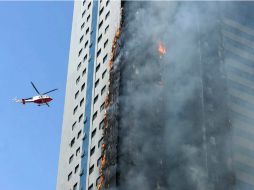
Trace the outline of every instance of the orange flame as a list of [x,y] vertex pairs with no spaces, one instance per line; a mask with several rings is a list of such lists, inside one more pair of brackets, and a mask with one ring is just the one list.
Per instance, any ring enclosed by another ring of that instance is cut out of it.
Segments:
[[161,56],[165,54],[166,54],[166,47],[161,43],[159,43],[158,46],[158,51],[160,55]]

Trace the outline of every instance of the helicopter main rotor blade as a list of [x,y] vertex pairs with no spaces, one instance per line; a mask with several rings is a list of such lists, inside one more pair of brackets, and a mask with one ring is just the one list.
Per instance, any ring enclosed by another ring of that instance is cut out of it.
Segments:
[[52,90],[51,90],[42,94],[43,95],[50,93],[59,89],[54,89]]
[[32,81],[31,83],[36,92],[40,95],[41,95],[39,91],[37,89],[33,83]]

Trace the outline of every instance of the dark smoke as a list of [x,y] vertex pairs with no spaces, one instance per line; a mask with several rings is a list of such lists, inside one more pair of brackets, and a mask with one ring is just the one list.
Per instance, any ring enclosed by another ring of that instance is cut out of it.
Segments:
[[[223,8],[218,2],[127,2],[124,6],[124,22],[120,42],[120,54],[115,64],[119,64],[121,77],[120,82],[119,109],[119,130],[117,182],[119,190],[229,190],[234,188],[234,175],[231,164],[231,133],[228,115],[226,79],[224,74],[223,41],[221,31],[221,23]],[[157,50],[157,46],[161,41],[167,49],[166,55],[160,56]]]

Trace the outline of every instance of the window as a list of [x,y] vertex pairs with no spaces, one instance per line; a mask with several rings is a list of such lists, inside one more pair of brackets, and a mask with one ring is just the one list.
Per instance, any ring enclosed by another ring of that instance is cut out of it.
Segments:
[[102,120],[99,125],[99,129],[103,129],[104,127],[104,120]]
[[103,19],[99,24],[99,30],[103,24]]
[[74,144],[75,142],[75,137],[71,140],[70,144],[71,148]]
[[102,80],[104,78],[107,71],[107,69],[105,69],[105,70],[102,74]]
[[82,35],[80,39],[80,43],[83,41],[84,35]]
[[90,18],[90,13],[87,18],[87,22],[88,22]]
[[95,151],[95,146],[91,149],[90,154],[91,157],[94,153]]
[[110,13],[110,12],[109,10],[105,17],[105,20],[109,17]]
[[69,165],[73,160],[74,156],[73,153],[69,159]]
[[82,113],[79,117],[79,121],[80,123],[83,117],[83,114]]
[[85,87],[85,83],[83,83],[83,85],[81,86],[81,90],[82,92]]
[[78,97],[79,93],[79,92],[78,90],[75,94],[75,99]]
[[109,25],[107,25],[107,27],[105,29],[105,33],[108,31],[109,27]]
[[96,119],[97,115],[97,110],[93,115],[93,121]]
[[[82,18],[83,18],[86,12],[86,11],[85,9],[82,13]],[[84,2],[85,2],[85,1],[84,0]],[[83,3],[83,5],[84,5],[84,4]]]
[[94,165],[92,165],[89,169],[89,174],[91,174],[94,170]]
[[107,7],[109,3],[109,0],[107,0],[106,5]]
[[106,88],[106,84],[102,89],[101,91],[101,95],[105,92]]
[[85,24],[84,22],[81,26],[81,30],[84,28]]
[[85,44],[85,48],[86,48],[88,44],[88,39]]
[[104,8],[103,6],[100,10],[99,15],[101,15],[104,9]]
[[102,158],[102,156],[98,158],[100,159],[97,160],[97,166],[100,166]]
[[70,172],[68,176],[68,182],[70,180],[72,176],[72,172]]
[[93,44],[92,41],[89,46],[89,48],[91,48]]
[[83,77],[86,73],[86,68],[85,68],[82,73],[82,75]]
[[81,66],[81,62],[80,62],[77,67],[77,72],[79,70]]
[[83,59],[83,62],[85,62],[87,58],[87,54],[86,54]]
[[98,38],[98,44],[102,38],[102,33]]
[[104,44],[104,49],[106,47],[108,43],[108,39],[107,39]]
[[76,80],[76,84],[78,84],[80,80],[80,75]]
[[77,183],[73,186],[73,190],[77,190]]
[[94,105],[96,103],[98,99],[98,94],[94,99]]
[[103,102],[103,103],[100,107],[100,111],[103,111],[105,107],[105,102]]
[[95,89],[97,87],[99,83],[99,79],[97,79],[97,81],[95,83]]
[[105,63],[107,59],[107,54],[106,54],[103,59],[103,63]]
[[96,128],[92,131],[92,135],[91,138],[93,138],[95,136],[96,132]]
[[73,115],[74,114],[77,112],[78,106],[76,106],[73,111]]
[[86,31],[86,35],[89,31],[89,26]]
[[80,108],[82,106],[84,102],[84,97],[80,102]]
[[81,129],[78,133],[77,138],[78,140],[80,138],[82,130],[81,132]]
[[99,63],[96,67],[96,72],[99,70],[100,66],[100,65]]
[[88,9],[89,9],[91,5],[91,1],[88,5]]
[[96,180],[96,185],[97,187],[100,182],[100,177],[102,176],[99,176]]
[[83,48],[81,49],[80,50],[78,54],[78,56],[80,56],[82,52]]
[[100,48],[97,53],[97,58],[99,56],[101,52],[101,48]]
[[74,173],[78,173],[77,172],[79,168],[79,163],[75,168]]
[[93,184],[91,184],[88,189],[89,190],[93,190]]
[[75,121],[72,126],[72,129],[73,131],[76,125],[76,121]]
[[101,146],[103,142],[103,137],[99,140],[98,144],[98,148],[101,147]]
[[83,1],[83,7],[85,4],[86,0]]
[[[80,146],[76,151],[76,157],[80,152]],[[75,171],[75,173],[76,173],[76,172]]]

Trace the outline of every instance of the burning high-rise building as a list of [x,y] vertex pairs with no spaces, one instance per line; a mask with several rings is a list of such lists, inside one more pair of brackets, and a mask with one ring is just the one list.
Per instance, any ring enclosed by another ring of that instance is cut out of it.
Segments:
[[[74,14],[72,40],[66,96],[66,100],[58,180],[58,189],[76,189],[80,183],[80,189],[112,189],[129,190],[134,189],[151,190],[253,190],[254,174],[251,169],[254,165],[252,134],[253,112],[252,104],[254,101],[252,85],[254,80],[252,71],[254,34],[249,17],[254,16],[252,12],[253,3],[215,2],[128,2],[122,3],[118,1],[94,1],[89,5],[93,7],[92,31],[90,39],[100,35],[100,27],[106,22],[107,12],[105,7],[112,3],[109,20],[113,27],[109,39],[110,43],[107,50],[102,50],[93,44],[89,47],[88,76],[84,78],[89,89],[79,98],[84,98],[86,105],[83,110],[81,106],[75,107],[76,100],[70,95],[80,89],[73,90],[72,82],[80,81],[80,76],[73,66],[79,59],[75,50],[79,41],[76,31],[80,22],[76,15],[82,15],[82,3],[76,3]],[[93,58],[97,47],[97,55],[108,53],[107,62],[103,65],[107,71],[107,78],[97,79],[97,66],[100,62],[99,58]],[[78,109],[85,119],[83,123],[73,120],[73,129],[78,124],[77,134],[70,128],[72,119],[79,119],[74,115]],[[96,96],[96,86],[104,81],[107,88],[105,96]],[[96,101],[101,101],[103,113],[96,111]],[[77,142],[82,153],[78,157],[74,148]],[[105,21],[100,21],[100,16],[104,9],[105,15]],[[76,175],[76,164],[80,166],[80,174]],[[73,157],[78,159],[72,164]],[[74,106],[73,115],[70,106]],[[80,140],[78,136],[83,133]],[[94,18],[99,27],[94,23]],[[93,88],[93,93],[88,90]],[[123,5],[123,15],[121,9]]]

